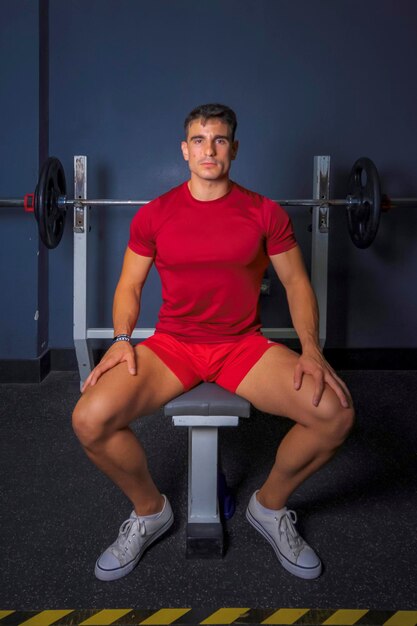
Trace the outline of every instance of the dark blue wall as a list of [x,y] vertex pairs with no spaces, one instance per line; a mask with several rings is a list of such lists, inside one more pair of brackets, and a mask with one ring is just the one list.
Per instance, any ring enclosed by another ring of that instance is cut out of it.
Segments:
[[[27,192],[32,192],[38,175],[39,139],[40,134],[39,119],[40,82],[39,59],[39,4],[30,0],[7,2],[3,0],[0,4],[0,120],[0,196],[5,197],[21,197]],[[34,220],[19,209],[1,209],[0,244],[1,291],[0,324],[0,358],[35,358],[47,348],[48,317],[47,294],[45,287],[48,283],[46,259],[43,253],[39,254],[39,241]]]
[[[347,176],[356,157],[368,155],[377,163],[386,191],[392,195],[417,196],[417,128],[416,115],[417,3],[413,0],[338,0],[213,0],[208,4],[187,0],[88,0],[54,0],[50,5],[50,108],[49,151],[62,159],[71,191],[73,154],[88,154],[88,196],[148,199],[183,181],[188,172],[179,150],[184,117],[192,107],[206,101],[223,101],[236,109],[239,119],[240,152],[232,176],[244,185],[273,197],[310,197],[312,192],[313,154],[332,155],[332,196],[345,197]],[[408,347],[417,345],[416,233],[417,211],[412,209],[384,215],[376,243],[366,251],[357,250],[350,241],[343,210],[331,210],[328,347]],[[111,326],[111,304],[133,211],[126,208],[93,210],[90,256],[90,326]],[[53,347],[72,347],[72,216],[68,215],[66,232],[59,248],[49,254],[49,344]],[[13,155],[6,174],[7,194],[18,193],[36,171],[36,156],[23,155],[29,171],[18,175],[15,164],[21,154],[22,126],[32,123],[33,111],[18,105],[15,77],[10,102],[0,104],[19,128],[5,128]],[[160,297],[157,277],[152,275],[145,289],[141,326],[154,326]],[[25,42],[23,53],[15,45],[8,61],[19,73],[27,71],[36,90],[36,68],[31,72],[33,49]],[[309,258],[308,211],[291,210],[302,247]],[[16,27],[29,27],[30,17],[13,2],[5,2]],[[19,266],[10,289],[16,300],[26,276]],[[13,223],[17,239],[28,244],[22,229],[32,227],[16,217]],[[276,326],[285,325],[287,312],[276,312]],[[11,256],[16,247],[5,238],[5,249]]]

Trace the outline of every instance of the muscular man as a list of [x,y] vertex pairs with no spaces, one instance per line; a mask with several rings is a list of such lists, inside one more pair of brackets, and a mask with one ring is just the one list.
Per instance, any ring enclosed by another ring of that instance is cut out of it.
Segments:
[[[249,500],[246,518],[270,543],[283,567],[296,576],[311,579],[320,575],[322,567],[319,557],[296,531],[296,514],[285,507],[292,492],[331,458],[351,429],[354,413],[348,388],[324,359],[318,343],[318,314],[316,302],[288,216],[279,205],[230,181],[229,169],[238,151],[235,114],[229,107],[209,104],[194,109],[185,120],[185,138],[180,147],[191,172],[189,180],[141,208],[132,220],[130,237],[114,299],[113,314],[115,341],[85,382],[73,416],[73,427],[88,457],[123,491],[133,504],[132,514],[121,526],[117,540],[96,560],[95,573],[100,580],[113,580],[128,574],[137,564],[145,550],[173,524],[173,514],[168,498],[160,493],[148,470],[145,452],[128,425],[142,415],[152,414],[168,401],[202,381],[215,382],[249,400],[258,410],[292,419],[296,423],[281,441],[269,476]],[[302,356],[261,336],[258,304],[262,276],[270,261],[285,288],[292,320],[302,346]],[[154,336],[133,347],[129,339],[138,319],[142,289],[153,262],[161,277],[163,301]]]

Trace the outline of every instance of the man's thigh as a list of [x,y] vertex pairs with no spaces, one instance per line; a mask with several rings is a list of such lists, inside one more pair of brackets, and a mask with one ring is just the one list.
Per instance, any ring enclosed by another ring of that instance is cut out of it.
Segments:
[[258,409],[266,413],[288,417],[306,426],[310,425],[314,419],[324,413],[340,410],[340,404],[336,395],[330,387],[326,384],[321,402],[317,408],[313,404],[313,398],[315,385],[312,376],[304,375],[301,389],[297,390],[294,387],[294,373],[299,355],[286,347],[281,345],[276,345],[268,350],[255,364],[236,389],[236,393],[249,401]]
[[84,409],[103,414],[104,419],[112,419],[117,427],[123,427],[138,417],[156,412],[164,404],[184,391],[184,386],[174,373],[169,369],[157,355],[148,348],[139,344],[135,347],[137,371],[135,375],[130,374],[126,363],[121,363],[106,372],[100,377],[95,385],[88,387],[80,399],[79,403]]

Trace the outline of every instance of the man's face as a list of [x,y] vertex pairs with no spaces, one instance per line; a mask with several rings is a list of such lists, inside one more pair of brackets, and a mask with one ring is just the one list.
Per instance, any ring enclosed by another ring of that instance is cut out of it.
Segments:
[[235,159],[238,147],[238,142],[231,139],[231,132],[229,126],[224,122],[216,118],[212,118],[207,120],[194,120],[189,126],[187,140],[182,142],[181,147],[184,158],[188,162],[191,173],[201,179],[209,181],[215,181],[227,177],[231,165],[231,161]]

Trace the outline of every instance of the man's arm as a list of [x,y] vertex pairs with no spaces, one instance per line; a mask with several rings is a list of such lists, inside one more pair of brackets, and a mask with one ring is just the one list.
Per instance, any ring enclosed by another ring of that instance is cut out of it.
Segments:
[[139,255],[135,253],[128,247],[125,253],[121,274],[115,292],[113,304],[113,323],[115,336],[121,334],[131,334],[135,327],[139,315],[142,290],[153,262],[152,258]]
[[350,396],[346,386],[326,361],[321,350],[318,337],[319,317],[317,302],[304,263],[299,247],[297,246],[286,252],[271,256],[270,260],[276,272],[286,291],[292,321],[301,343],[302,353],[294,373],[294,385],[297,390],[301,388],[304,373],[312,375],[315,381],[315,390],[312,403],[317,406],[322,398],[326,382],[334,390],[343,406],[348,408]]
[[[131,334],[135,327],[140,311],[140,303],[142,290],[153,262],[152,258],[139,255],[127,248],[125,255],[121,274],[115,292],[113,306],[113,323],[115,336],[121,334]],[[123,341],[113,343],[100,362],[90,374],[83,385],[82,392],[90,385],[94,385],[102,374],[119,363],[126,362],[129,371],[132,375],[136,375],[136,362],[134,350],[130,343]]]

